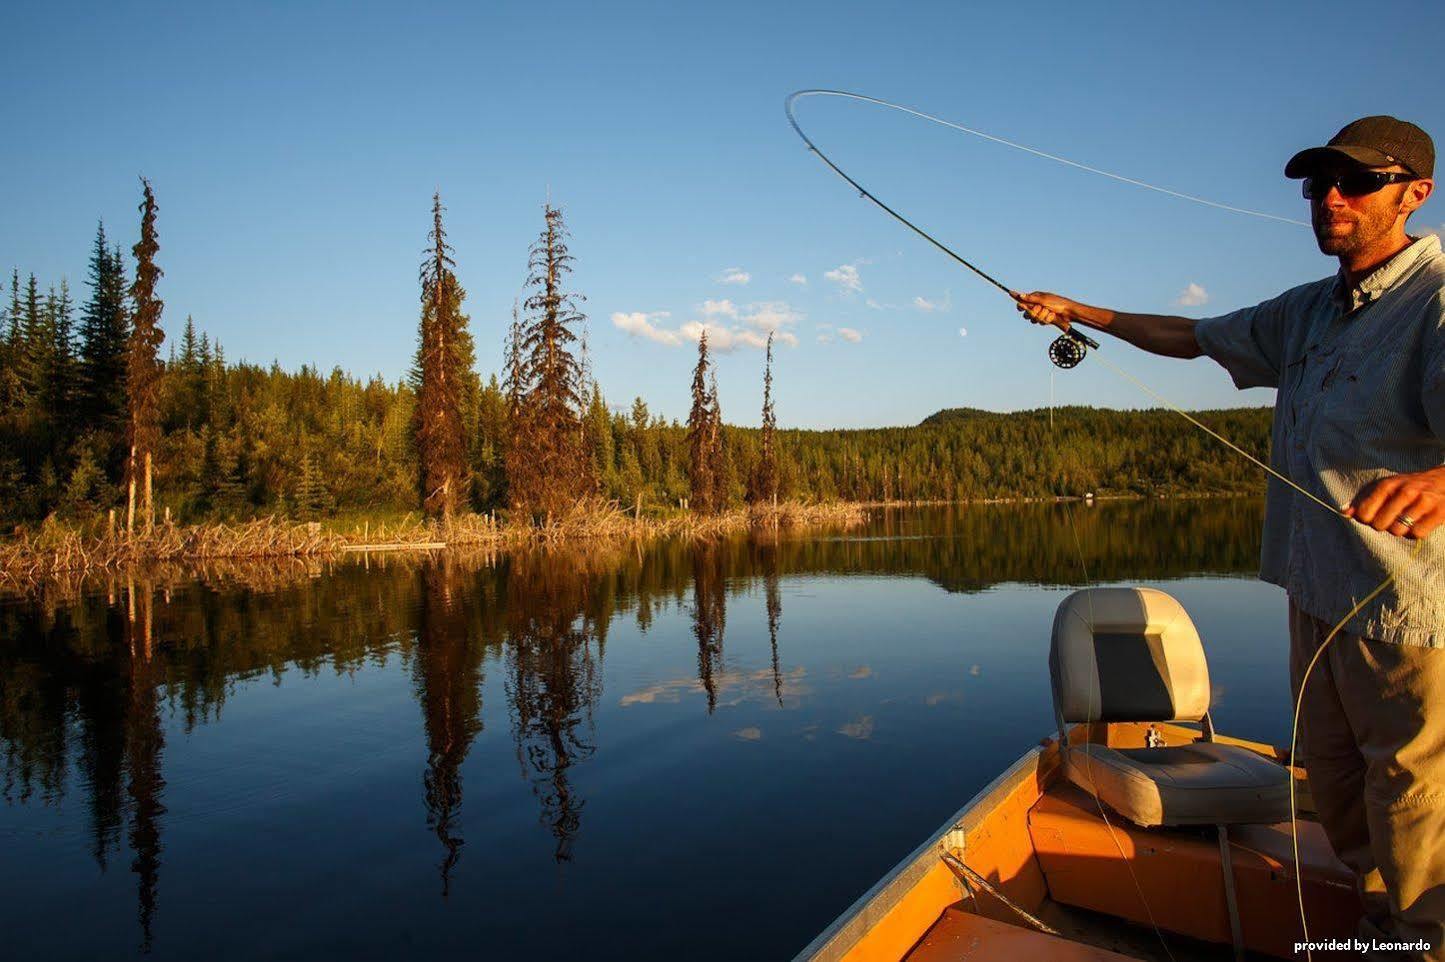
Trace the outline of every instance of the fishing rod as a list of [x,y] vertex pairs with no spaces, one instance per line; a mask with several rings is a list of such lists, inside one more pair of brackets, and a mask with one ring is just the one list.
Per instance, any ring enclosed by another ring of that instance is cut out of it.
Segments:
[[[813,89],[794,92],[786,100],[785,109],[790,125],[813,153],[836,174],[859,192],[860,196],[868,200],[958,263],[1013,299],[1015,292],[987,272],[956,252],[884,202],[844,171],[823,152],[801,128],[794,113],[794,104],[800,97],[816,95],[839,96],[871,102],[916,114],[910,109],[861,95],[839,91]],[[1063,369],[1077,366],[1084,358],[1088,349],[1099,349],[1099,343],[1070,327],[1049,346],[1048,353],[1052,362]]]
[[[1078,162],[951,122],[909,107],[861,94],[833,89],[811,88],[793,92],[786,98],[784,107],[788,122],[807,147],[830,169],[869,201],[949,257],[1012,299],[1016,299],[1016,292],[973,262],[968,260],[885,202],[847,173],[822,151],[801,127],[795,113],[795,103],[804,97],[817,96],[839,97],[868,103],[894,110],[1075,168],[1191,202],[1231,212],[1307,227],[1302,221],[1226,204],[1162,187]],[[1071,325],[1048,348],[1049,359],[1060,368],[1073,368],[1083,360],[1088,350],[1099,350],[1100,344]]]

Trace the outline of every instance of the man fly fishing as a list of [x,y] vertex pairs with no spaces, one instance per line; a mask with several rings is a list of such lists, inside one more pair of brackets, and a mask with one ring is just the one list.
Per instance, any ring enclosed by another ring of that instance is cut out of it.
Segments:
[[1302,180],[1319,249],[1339,260],[1337,275],[1291,289],[1261,304],[1207,319],[1127,313],[1083,304],[1052,293],[1013,294],[1019,310],[1034,323],[1093,327],[1158,355],[1182,358],[1208,356],[1225,367],[1238,387],[1276,387],[1270,455],[1273,468],[1353,521],[1342,524],[1281,480],[1269,479],[1260,577],[1287,590],[1291,675],[1297,698],[1303,674],[1333,627],[1393,571],[1393,582],[1343,626],[1314,668],[1301,702],[1301,752],[1320,821],[1337,855],[1355,872],[1365,907],[1360,936],[1369,943],[1428,943],[1430,948],[1411,957],[1445,960],[1445,650],[1445,541],[1420,542],[1445,523],[1445,259],[1438,236],[1410,236],[1405,223],[1433,192],[1434,142],[1420,127],[1385,115],[1351,122],[1324,146],[1298,152],[1285,167],[1285,176]]

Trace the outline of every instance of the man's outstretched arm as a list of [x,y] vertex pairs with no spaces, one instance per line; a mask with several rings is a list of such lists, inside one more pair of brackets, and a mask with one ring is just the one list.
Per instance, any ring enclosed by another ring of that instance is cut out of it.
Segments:
[[1125,313],[1088,305],[1048,292],[1034,292],[1027,294],[1012,293],[1019,311],[1035,323],[1056,325],[1066,330],[1075,323],[1111,334],[1142,349],[1158,355],[1186,359],[1200,357],[1203,353],[1194,335],[1194,320],[1180,316]]

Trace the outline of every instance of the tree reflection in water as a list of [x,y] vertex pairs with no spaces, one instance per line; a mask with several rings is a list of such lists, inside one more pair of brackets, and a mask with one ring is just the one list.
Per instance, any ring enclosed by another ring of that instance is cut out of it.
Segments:
[[138,918],[142,934],[142,949],[148,951],[152,940],[152,922],[156,907],[162,844],[160,819],[166,810],[162,800],[165,782],[161,772],[161,756],[165,739],[160,713],[159,686],[154,648],[154,593],[148,585],[143,585],[138,599],[134,581],[127,584],[127,615],[126,628],[129,700],[124,727],[124,767],[128,774],[128,794],[131,818],[129,841],[134,857],[130,868],[138,877]]
[[508,695],[518,762],[541,804],[540,820],[555,837],[554,858],[559,862],[570,862],[584,802],[570,781],[571,766],[594,755],[593,711],[601,692],[599,665],[605,644],[605,629],[612,613],[606,607],[608,596],[600,591],[586,558],[576,553],[527,552],[514,555],[505,566],[508,648]]
[[484,639],[471,633],[467,602],[469,597],[453,559],[443,556],[421,567],[416,655],[413,663],[416,695],[421,706],[428,751],[428,763],[423,776],[424,801],[428,824],[445,850],[440,866],[442,896],[449,894],[452,868],[458,863],[464,842],[453,826],[463,800],[460,767],[483,724],[481,710]]
[[726,576],[722,554],[716,542],[703,542],[695,546],[692,556],[693,576],[693,593],[692,616],[693,632],[698,644],[698,680],[706,695],[707,708],[709,715],[715,711],[717,699],[717,678],[723,667],[723,640],[726,623]]
[[780,625],[782,607],[778,555],[778,535],[775,528],[771,533],[760,533],[753,542],[757,549],[758,561],[757,567],[761,569],[764,582],[765,602],[770,648],[771,666],[775,699],[779,707],[783,707],[782,682],[778,645],[778,633]]
[[[399,655],[409,667],[427,747],[421,797],[426,826],[440,844],[440,892],[449,893],[463,849],[463,765],[483,725],[482,693],[488,662],[502,670],[513,747],[560,863],[572,859],[585,803],[577,787],[577,766],[597,753],[594,725],[608,625],[629,611],[644,632],[660,609],[687,610],[697,648],[697,684],[711,713],[727,680],[723,659],[727,601],[762,585],[770,649],[773,697],[784,701],[779,639],[784,577],[814,574],[884,573],[928,578],[948,591],[977,591],[1001,581],[1070,585],[1079,582],[1080,558],[1061,507],[1040,505],[1009,509],[949,508],[919,523],[917,514],[884,514],[862,532],[813,537],[767,535],[712,541],[494,555],[449,554],[332,565],[298,562],[151,569],[127,582],[106,575],[37,586],[27,599],[0,602],[0,744],[4,771],[0,794],[8,805],[56,804],[74,787],[84,791],[90,852],[101,873],[124,843],[137,881],[137,915],[143,947],[151,944],[160,886],[167,789],[162,767],[168,725],[191,729],[219,718],[238,681],[266,676],[346,674]],[[1256,570],[1260,505],[1254,501],[1117,504],[1075,509],[1079,539],[1090,573],[1099,581],[1154,580],[1204,573],[1247,575]]]

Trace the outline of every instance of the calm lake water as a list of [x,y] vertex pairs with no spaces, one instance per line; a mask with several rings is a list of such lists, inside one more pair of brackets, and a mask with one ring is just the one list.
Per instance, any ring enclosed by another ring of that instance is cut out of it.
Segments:
[[1182,599],[1204,636],[1214,680],[1216,723],[1226,732],[1279,742],[1288,736],[1283,593],[1254,580],[1262,502],[1226,501],[933,509],[880,512],[862,529],[643,547],[240,567],[50,587],[36,597],[0,599],[0,746],[5,754],[0,822],[0,938],[5,958],[469,958],[785,959],[1052,726],[1046,658],[1052,611],[1082,581],[1156,585]]

